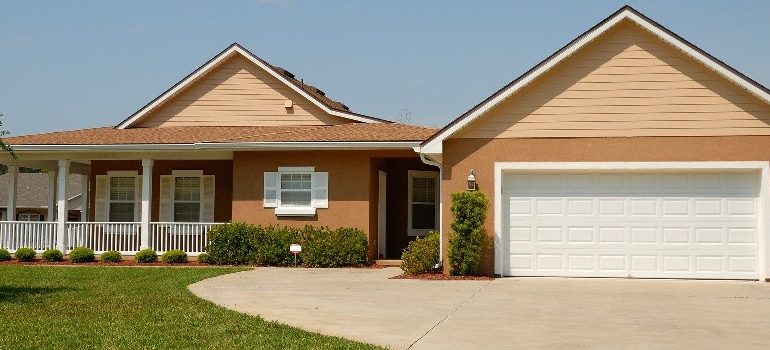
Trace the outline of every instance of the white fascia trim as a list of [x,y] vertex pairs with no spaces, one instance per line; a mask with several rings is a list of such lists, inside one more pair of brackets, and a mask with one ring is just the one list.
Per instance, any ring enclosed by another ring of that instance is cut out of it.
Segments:
[[86,151],[151,151],[158,150],[163,151],[220,149],[218,150],[261,149],[279,150],[284,149],[338,149],[412,149],[420,143],[419,141],[396,141],[392,142],[251,142],[229,143],[204,143],[182,144],[127,144],[111,145],[107,144],[81,145],[17,145],[13,146],[15,152],[32,152],[36,151],[55,152]]
[[289,81],[283,76],[267,65],[239,46],[234,44],[191,75],[187,77],[171,89],[137,112],[134,115],[117,126],[117,129],[125,129],[165,102],[195,81],[215,68],[221,63],[236,53],[240,54],[267,72],[329,114],[356,121],[367,123],[380,123],[381,121],[349,113],[338,111],[331,109],[306,92]]
[[587,171],[606,170],[735,170],[756,170],[761,172],[760,187],[760,207],[757,273],[760,282],[770,278],[770,259],[767,258],[768,248],[770,241],[770,215],[766,214],[770,208],[770,163],[763,161],[685,161],[681,162],[495,162],[494,167],[494,231],[495,237],[494,248],[495,274],[502,275],[503,270],[502,247],[503,243],[502,226],[502,179],[504,173],[534,171],[570,171],[583,170]]
[[561,53],[553,57],[487,102],[481,105],[447,129],[440,131],[438,135],[422,146],[422,153],[441,154],[443,141],[451,136],[488,111],[520,90],[595,39],[624,19],[630,20],[667,42],[714,71],[764,101],[770,104],[770,94],[728,69],[718,62],[695,49],[667,32],[646,19],[639,16],[630,9],[625,9],[601,25],[574,42],[565,47]]

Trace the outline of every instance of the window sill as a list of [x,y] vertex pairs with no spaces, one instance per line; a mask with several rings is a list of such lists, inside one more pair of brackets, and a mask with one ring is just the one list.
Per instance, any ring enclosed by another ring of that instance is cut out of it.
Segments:
[[316,216],[316,208],[312,207],[278,207],[274,209],[277,216]]

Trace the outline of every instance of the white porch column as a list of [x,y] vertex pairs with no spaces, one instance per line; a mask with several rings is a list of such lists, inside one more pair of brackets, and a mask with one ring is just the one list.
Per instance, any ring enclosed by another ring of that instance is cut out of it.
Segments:
[[63,252],[65,252],[67,245],[67,241],[66,222],[68,217],[67,198],[66,192],[68,175],[69,175],[70,161],[68,160],[59,160],[58,163],[57,203],[57,248]]
[[6,219],[9,221],[15,221],[16,219],[17,188],[17,183],[18,173],[19,167],[14,165],[7,166],[9,181],[8,197],[7,208],[7,212]]
[[47,200],[48,211],[46,219],[51,222],[56,220],[56,183],[57,179],[56,176],[57,172],[54,170],[49,170],[48,173],[49,180],[48,189],[48,202]]
[[142,159],[142,180],[141,215],[141,236],[140,245],[141,249],[149,248],[150,242],[150,228],[151,206],[152,180],[152,175],[153,159]]
[[90,196],[89,195],[89,174],[81,174],[81,218],[81,222],[87,222],[89,217]]

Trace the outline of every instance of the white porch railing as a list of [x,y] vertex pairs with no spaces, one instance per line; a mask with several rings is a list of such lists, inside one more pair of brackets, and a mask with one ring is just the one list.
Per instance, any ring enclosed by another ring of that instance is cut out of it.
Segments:
[[67,238],[68,245],[71,249],[75,247],[84,246],[92,249],[98,254],[108,251],[113,250],[119,251],[123,254],[132,254],[140,250],[141,228],[140,223],[136,222],[68,222],[66,224],[68,237]]
[[169,250],[178,249],[186,252],[191,255],[196,255],[203,252],[208,242],[207,234],[211,227],[219,224],[216,223],[193,223],[171,222],[154,222],[150,224],[151,228],[150,244],[159,254]]
[[56,222],[11,221],[0,221],[0,248],[4,248],[14,253],[19,248],[31,248],[38,252],[54,248],[56,244]]

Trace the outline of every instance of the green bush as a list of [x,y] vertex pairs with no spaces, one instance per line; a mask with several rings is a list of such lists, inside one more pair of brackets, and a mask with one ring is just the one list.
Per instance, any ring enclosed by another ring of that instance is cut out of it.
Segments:
[[202,253],[197,256],[197,261],[200,263],[207,264],[211,264],[211,258],[209,254],[205,253]]
[[89,248],[85,247],[75,247],[69,254],[69,261],[76,263],[80,263],[93,262],[95,259],[95,255],[93,250]]
[[236,265],[244,265],[254,263],[256,255],[256,231],[259,227],[240,223],[227,223],[229,224],[218,225],[211,228],[208,234],[210,243],[204,250],[209,254],[212,263],[221,265],[225,264]]
[[[300,243],[300,230],[295,228],[285,227],[268,226],[266,227],[256,227],[254,231],[255,237],[255,247],[256,251],[254,263],[265,266],[289,266],[294,264],[294,258],[289,249],[291,244]],[[301,262],[300,256],[298,256],[298,263]]]
[[100,255],[101,262],[106,263],[118,263],[122,261],[122,256],[120,252],[116,251],[107,251]]
[[311,226],[307,226],[301,230],[303,250],[301,254],[303,266],[312,267],[328,267],[359,266],[367,263],[367,238],[362,230],[351,228],[340,228],[333,230],[325,227],[317,228]]
[[440,240],[438,232],[432,231],[423,238],[418,238],[408,244],[408,247],[403,252],[401,258],[401,269],[407,274],[415,274],[424,273],[433,270],[435,266],[439,261]]
[[154,250],[150,249],[143,249],[138,252],[135,256],[135,258],[136,262],[141,263],[154,263],[158,261],[157,253]]
[[56,249],[51,249],[44,251],[42,255],[42,260],[48,262],[60,262],[64,260],[63,254],[60,250]]
[[0,261],[7,261],[12,259],[12,257],[10,253],[7,249],[0,249]]
[[185,263],[188,261],[188,257],[186,253],[181,250],[168,250],[161,256],[161,260],[165,263]]
[[15,253],[15,256],[17,260],[24,262],[30,262],[34,260],[36,255],[35,251],[31,248],[18,248]]
[[483,226],[485,221],[488,205],[488,201],[482,192],[474,191],[472,192],[461,192],[453,193],[451,209],[454,219],[451,225],[452,231],[449,240],[448,258],[450,267],[450,273],[454,275],[475,275],[479,273],[483,251],[488,236]]

